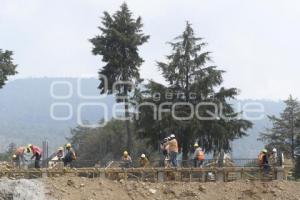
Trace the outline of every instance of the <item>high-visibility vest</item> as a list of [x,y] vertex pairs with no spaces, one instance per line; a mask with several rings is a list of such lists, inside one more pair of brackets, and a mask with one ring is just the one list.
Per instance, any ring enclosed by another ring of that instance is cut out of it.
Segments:
[[199,159],[197,160],[202,160],[200,161],[205,160],[205,155],[203,151],[199,151],[198,154],[197,158]]

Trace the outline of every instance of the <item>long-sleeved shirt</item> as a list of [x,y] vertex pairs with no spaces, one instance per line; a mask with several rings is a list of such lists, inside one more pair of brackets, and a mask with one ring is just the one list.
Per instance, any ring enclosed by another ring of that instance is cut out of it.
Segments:
[[32,154],[35,155],[36,154],[41,155],[42,154],[42,150],[37,146],[32,146],[31,151],[32,149]]
[[21,147],[23,146],[19,147],[16,149],[16,155],[21,156],[23,156],[25,152],[26,148],[27,147]]
[[178,154],[178,143],[176,139],[175,138],[171,140],[168,142],[168,143],[169,149],[168,147],[169,152],[177,152]]
[[64,151],[63,150],[59,150],[58,152],[57,150],[56,156],[59,158],[63,158],[64,156]]
[[198,159],[198,157],[200,153],[200,152],[203,150],[199,147],[195,149],[193,156],[194,159]]
[[122,157],[122,161],[132,162],[132,160],[130,156],[128,155],[129,156],[124,156]]

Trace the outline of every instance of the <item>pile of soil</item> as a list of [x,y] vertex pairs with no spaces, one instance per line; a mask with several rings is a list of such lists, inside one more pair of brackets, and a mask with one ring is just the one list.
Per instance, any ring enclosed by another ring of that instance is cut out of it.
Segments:
[[300,182],[278,181],[267,182],[251,181],[239,181],[224,183],[217,183],[213,182],[207,183],[199,183],[193,182],[191,183],[175,182],[155,183],[130,181],[126,182],[123,180],[119,181],[115,181],[74,177],[57,177],[55,178],[50,178],[42,179],[47,191],[47,198],[70,200],[97,200],[101,199],[136,200],[156,200],[173,199],[171,200],[182,199],[186,200],[193,199],[213,199],[218,200],[251,199],[272,200],[277,199],[296,200],[300,199]]
[[1,180],[0,178],[0,200],[27,200],[29,199],[34,200],[38,200],[47,199],[43,185],[43,183],[38,180],[28,180],[24,179],[16,180],[11,180],[6,178],[2,178]]

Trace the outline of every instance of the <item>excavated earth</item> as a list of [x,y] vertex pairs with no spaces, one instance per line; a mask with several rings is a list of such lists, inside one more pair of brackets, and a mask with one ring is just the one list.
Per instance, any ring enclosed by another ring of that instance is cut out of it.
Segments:
[[263,182],[255,181],[239,181],[223,183],[217,183],[213,182],[205,183],[200,183],[194,182],[190,183],[182,182],[175,182],[155,183],[130,181],[126,182],[122,180],[120,181],[115,181],[74,177],[59,177],[51,179],[44,179],[42,180],[45,184],[48,191],[47,196],[55,199],[86,200],[94,200],[103,199],[112,200],[116,199],[121,200],[161,200],[170,199],[174,200],[178,199],[183,200],[201,199],[210,200],[232,200],[236,199],[241,200],[247,199],[268,200],[300,200],[300,182],[282,181]]
[[29,180],[25,179],[15,180],[11,180],[6,178],[2,178],[1,180],[0,178],[0,200],[38,200],[47,199],[47,192],[43,186],[45,184],[41,184],[41,180]]
[[257,181],[238,181],[223,183],[217,183],[213,182],[203,183],[191,182],[193,183],[181,182],[171,182],[157,183],[130,181],[125,182],[124,180],[117,181],[105,180],[96,178],[92,179],[87,178],[62,176],[53,178],[29,179],[12,180],[6,179],[0,179],[0,200],[46,200],[51,199],[56,200],[100,200],[104,199],[111,200],[163,200],[168,199],[177,200],[190,200],[194,199],[213,200],[242,200],[246,199],[263,200],[300,200],[300,182],[284,181],[261,182]]

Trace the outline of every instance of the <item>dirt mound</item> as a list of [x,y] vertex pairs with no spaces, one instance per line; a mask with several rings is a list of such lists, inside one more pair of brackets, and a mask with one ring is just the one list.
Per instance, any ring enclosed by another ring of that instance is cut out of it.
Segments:
[[34,200],[39,200],[46,199],[45,192],[42,182],[41,182],[37,180],[28,180],[24,179],[16,180],[4,179],[0,179],[0,200],[25,200],[29,199]]
[[55,178],[42,179],[46,184],[49,191],[48,196],[55,199],[90,200],[108,199],[129,200],[150,200],[154,199],[158,200],[171,199],[183,199],[187,200],[192,199],[214,199],[219,200],[246,199],[260,199],[269,200],[278,199],[295,200],[300,199],[300,183],[283,181],[285,182],[274,181],[272,182],[262,182],[240,181],[225,183],[187,183],[177,182],[155,183],[151,183],[130,181],[126,182],[122,180],[120,181],[115,181],[74,177],[59,177]]

